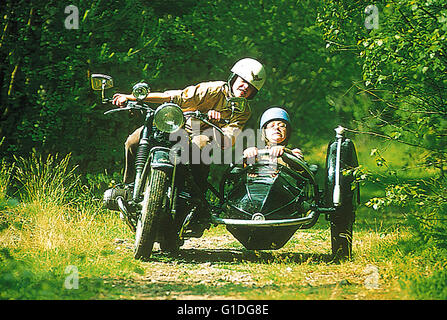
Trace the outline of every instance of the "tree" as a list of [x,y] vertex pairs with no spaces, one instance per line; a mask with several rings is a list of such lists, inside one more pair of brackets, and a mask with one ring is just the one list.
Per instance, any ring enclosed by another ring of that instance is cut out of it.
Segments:
[[315,20],[317,16],[317,1],[311,0],[297,2],[292,0],[274,1],[265,0],[207,1],[173,1],[80,1],[75,5],[76,10],[61,1],[33,2],[23,1],[2,1],[0,23],[3,31],[0,42],[0,57],[3,62],[0,68],[0,137],[6,137],[0,153],[4,157],[29,154],[33,148],[42,153],[72,153],[72,158],[82,172],[101,172],[105,168],[110,172],[120,170],[123,158],[122,144],[127,135],[139,124],[137,119],[102,115],[108,106],[99,104],[99,99],[89,87],[91,73],[105,73],[113,76],[116,87],[108,92],[129,92],[134,84],[141,80],[148,81],[153,90],[181,88],[202,81],[227,79],[232,64],[239,59],[248,56],[257,58],[265,64],[268,74],[267,83],[253,103],[253,115],[247,126],[256,128],[260,114],[271,104],[282,104],[290,110],[295,129],[291,144],[302,145],[305,141],[332,137],[334,127],[340,123],[349,123],[354,108],[343,104],[355,104],[356,94],[344,94],[358,68],[348,51],[344,57],[329,55]]
[[413,182],[396,181],[388,185],[385,197],[373,199],[370,203],[376,206],[380,204],[393,204],[406,206],[418,223],[417,228],[427,237],[446,245],[445,231],[447,227],[445,223],[447,182],[445,176],[447,149],[447,107],[446,103],[447,67],[446,35],[447,31],[447,0],[432,0],[421,3],[409,0],[376,2],[375,12],[378,16],[378,23],[374,28],[370,22],[372,10],[365,10],[363,2],[337,1],[327,1],[320,15],[320,23],[325,32],[325,40],[333,45],[334,51],[347,48],[356,51],[362,68],[363,83],[357,85],[360,90],[369,94],[375,101],[369,116],[362,120],[363,131],[383,138],[412,146],[422,154],[422,161],[412,165],[426,168],[426,172],[432,172],[432,179],[423,176]]

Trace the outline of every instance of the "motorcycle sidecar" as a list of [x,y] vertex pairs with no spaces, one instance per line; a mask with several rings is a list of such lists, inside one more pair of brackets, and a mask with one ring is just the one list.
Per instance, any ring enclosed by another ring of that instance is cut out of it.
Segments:
[[229,232],[247,249],[258,250],[278,249],[284,246],[297,230],[310,228],[315,225],[322,212],[330,222],[332,254],[337,258],[350,258],[352,253],[352,229],[355,218],[356,205],[360,200],[359,184],[355,182],[353,171],[358,165],[357,155],[353,142],[344,136],[344,128],[338,126],[336,130],[336,139],[328,144],[326,159],[324,190],[319,190],[315,180],[314,172],[307,163],[286,153],[274,163],[270,157],[267,150],[259,150],[258,161],[252,164],[238,164],[230,166],[225,172],[220,185],[220,195],[221,203],[219,214],[212,216],[211,221],[216,224],[224,224]]
[[260,150],[258,160],[252,164],[231,165],[225,172],[220,186],[220,191],[223,201],[221,214],[217,217],[213,215],[212,222],[216,224],[224,224],[229,232],[245,247],[252,250],[271,249],[278,249],[284,246],[297,230],[312,227],[317,221],[319,214],[317,207],[319,193],[315,179],[314,174],[306,163],[293,156],[285,154],[276,161],[272,162],[267,150]]

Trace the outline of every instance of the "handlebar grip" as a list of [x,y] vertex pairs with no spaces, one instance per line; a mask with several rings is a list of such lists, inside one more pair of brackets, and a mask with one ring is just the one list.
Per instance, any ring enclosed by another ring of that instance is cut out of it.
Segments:
[[224,119],[222,118],[218,120],[214,119],[210,119],[207,114],[202,114],[202,120],[210,121],[215,123],[224,124],[229,124],[230,122],[230,120],[228,119]]
[[[195,111],[190,111],[184,112],[185,116],[191,116],[196,118],[200,120],[211,121],[215,121],[214,119],[210,119],[206,113],[201,112],[197,110]],[[222,119],[222,118],[218,121],[217,121],[218,123],[225,124],[229,124],[231,120],[227,119]]]
[[270,150],[268,149],[258,149],[258,156],[269,155],[270,155]]

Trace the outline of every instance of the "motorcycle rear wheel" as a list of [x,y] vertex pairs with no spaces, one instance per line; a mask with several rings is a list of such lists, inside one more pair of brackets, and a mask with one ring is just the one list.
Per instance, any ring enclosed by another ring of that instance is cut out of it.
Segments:
[[167,173],[161,170],[152,169],[150,177],[147,179],[144,191],[144,199],[142,205],[142,211],[137,223],[135,242],[134,258],[145,261],[149,259],[152,253],[158,226],[163,209],[163,203],[166,193],[167,183]]

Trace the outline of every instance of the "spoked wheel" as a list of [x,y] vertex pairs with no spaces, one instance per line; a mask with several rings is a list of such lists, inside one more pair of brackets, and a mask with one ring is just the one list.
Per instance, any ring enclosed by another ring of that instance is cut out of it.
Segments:
[[152,253],[153,247],[159,224],[160,218],[164,209],[163,204],[164,199],[168,182],[166,172],[162,171],[163,170],[152,169],[151,176],[147,179],[144,192],[144,197],[141,214],[138,220],[136,230],[135,247],[134,256],[136,259],[140,259],[144,261],[148,260]]

